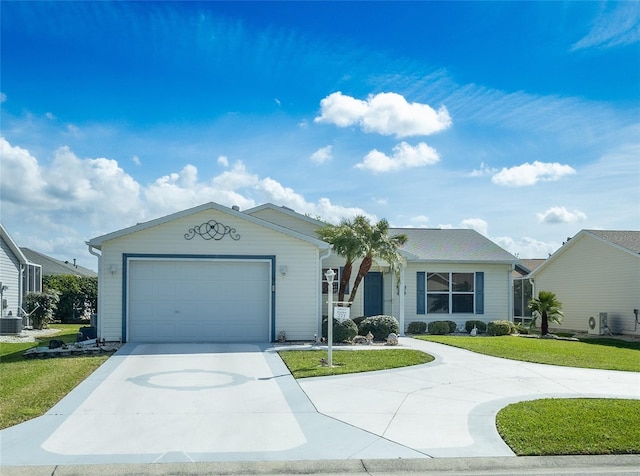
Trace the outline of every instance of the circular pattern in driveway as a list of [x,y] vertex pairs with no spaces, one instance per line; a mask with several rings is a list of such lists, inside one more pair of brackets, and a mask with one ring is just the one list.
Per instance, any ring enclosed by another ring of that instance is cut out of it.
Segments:
[[127,380],[135,384],[147,387],[163,389],[191,391],[198,390],[203,390],[241,385],[252,379],[240,374],[221,371],[213,371],[198,369],[187,369],[181,370],[151,373],[129,378]]

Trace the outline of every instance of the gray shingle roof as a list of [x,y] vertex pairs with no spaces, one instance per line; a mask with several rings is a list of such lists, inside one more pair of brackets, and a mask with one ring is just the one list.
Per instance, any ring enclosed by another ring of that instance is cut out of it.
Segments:
[[640,231],[627,231],[605,230],[583,230],[604,240],[612,243],[635,253],[640,253]]
[[98,277],[97,273],[91,270],[72,263],[58,260],[25,247],[21,247],[20,249],[29,262],[41,265],[43,276],[54,275],[71,275],[91,277]]
[[403,233],[409,238],[402,250],[415,256],[416,260],[433,261],[488,262],[508,262],[513,263],[518,262],[517,258],[484,236],[472,229],[431,229],[409,228],[391,228],[390,235]]

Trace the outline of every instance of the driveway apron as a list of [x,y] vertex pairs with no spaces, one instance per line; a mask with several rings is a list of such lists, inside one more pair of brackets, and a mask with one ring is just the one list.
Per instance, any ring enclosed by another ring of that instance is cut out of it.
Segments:
[[127,344],[44,416],[0,432],[0,464],[7,466],[20,465],[149,462],[285,460],[388,457],[416,458],[428,456],[369,432],[318,413],[271,346],[267,344]]

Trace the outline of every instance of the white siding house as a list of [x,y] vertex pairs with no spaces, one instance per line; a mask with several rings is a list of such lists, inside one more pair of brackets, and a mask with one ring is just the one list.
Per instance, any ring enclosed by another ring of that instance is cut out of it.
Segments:
[[[98,337],[109,340],[148,342],[157,341],[273,341],[284,331],[288,340],[311,340],[320,333],[322,317],[327,315],[327,287],[321,285],[328,267],[341,274],[344,259],[332,253],[330,245],[318,239],[315,231],[325,223],[272,204],[266,204],[242,212],[213,203],[203,205],[93,239],[87,243],[91,252],[99,257]],[[391,234],[406,233],[410,239],[401,251],[404,260],[399,282],[386,263],[375,262],[362,284],[351,308],[351,317],[389,313],[399,319],[402,333],[412,320],[454,320],[461,326],[469,319],[490,320],[511,318],[511,274],[516,258],[474,230],[390,229]],[[360,262],[356,262],[350,285],[351,289]]]
[[42,288],[42,275],[40,265],[30,263],[4,227],[0,223],[0,279],[2,291],[1,295],[1,317],[16,316],[22,316],[23,299],[30,292],[40,292]]
[[[534,285],[534,295],[543,290],[554,292],[562,305],[564,316],[561,325],[553,324],[553,329],[603,333],[605,329],[599,329],[599,313],[607,313],[607,322],[610,332],[640,335],[640,327],[637,316],[633,311],[640,309],[640,231],[582,230],[529,275]],[[596,324],[590,328],[589,323],[591,317]]]
[[88,242],[91,251],[99,256],[98,336],[107,340],[150,342],[159,341],[274,341],[282,330],[290,340],[312,340],[318,332],[318,304],[317,291],[320,287],[321,260],[331,247],[322,241],[238,211],[212,203],[200,206],[93,239]]

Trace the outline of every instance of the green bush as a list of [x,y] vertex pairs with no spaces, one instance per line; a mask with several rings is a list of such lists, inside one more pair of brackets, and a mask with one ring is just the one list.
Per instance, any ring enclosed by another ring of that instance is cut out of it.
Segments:
[[471,332],[475,326],[476,327],[478,332],[482,333],[486,332],[487,328],[487,326],[485,322],[478,320],[468,320],[470,321],[466,321],[465,326],[467,333],[471,333]]
[[42,329],[47,328],[49,323],[51,322],[59,300],[58,295],[55,291],[50,293],[28,293],[24,300],[25,311],[30,314],[32,325],[35,329]]
[[[358,329],[355,323],[350,319],[339,321],[334,318],[333,321],[333,343],[339,343],[351,341],[358,333]],[[323,320],[322,334],[324,338],[328,338],[328,318]]]
[[385,341],[390,333],[399,334],[399,324],[396,318],[392,316],[382,315],[377,316],[371,316],[366,318],[360,323],[359,332],[362,335],[366,335],[370,332],[374,335],[374,340],[381,341]]
[[435,321],[428,323],[428,333],[434,335],[445,335],[450,333],[450,327],[448,321]]
[[515,324],[515,330],[520,334],[528,335],[530,332],[530,328],[521,324],[517,324],[516,326]]
[[97,277],[90,277],[70,275],[49,275],[43,277],[43,288],[48,292],[56,291],[59,296],[59,301],[53,317],[54,320],[58,320],[64,323],[71,322],[75,322],[88,319],[91,313],[97,312]]
[[408,324],[407,331],[410,334],[421,334],[425,333],[427,328],[427,324],[425,322],[417,321],[413,321]]
[[456,332],[457,328],[457,324],[453,321],[449,320],[443,322],[445,322],[448,324],[449,328],[449,333],[453,333]]
[[509,321],[505,320],[496,320],[490,322],[487,326],[487,333],[492,336],[496,336],[509,335],[515,331],[515,327],[513,323]]

